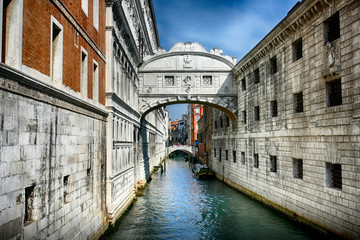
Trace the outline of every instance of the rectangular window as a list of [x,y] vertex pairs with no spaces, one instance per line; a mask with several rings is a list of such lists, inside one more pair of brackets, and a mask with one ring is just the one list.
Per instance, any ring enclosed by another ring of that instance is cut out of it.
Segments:
[[169,86],[173,86],[175,82],[174,81],[174,76],[165,76],[165,85]]
[[260,119],[260,110],[259,106],[255,106],[254,109],[254,119],[255,121],[259,121]]
[[257,153],[255,153],[254,156],[254,160],[253,165],[255,168],[259,168],[259,157]]
[[342,175],[341,164],[338,164],[326,163],[326,186],[330,188],[342,189]]
[[241,81],[242,91],[245,91],[246,89],[246,81],[245,76]]
[[220,128],[223,128],[223,118],[220,118]]
[[52,81],[54,85],[59,86],[62,84],[63,70],[63,30],[62,32],[63,27],[62,26],[55,18],[51,17],[52,27],[51,25],[52,30],[51,47],[51,71]]
[[214,123],[215,129],[217,129],[218,125],[217,127],[217,122],[216,119]]
[[[94,101],[98,101],[99,99],[99,77],[98,64],[94,59],[93,61],[93,99]],[[118,78],[118,73],[117,75],[117,80]]]
[[64,204],[68,203],[69,201],[69,175],[65,176],[63,178],[63,189],[64,187],[63,196]]
[[245,125],[247,122],[246,111],[242,111],[242,120]]
[[298,113],[303,112],[303,92],[298,92],[300,93],[295,93],[293,96],[294,112],[294,113]]
[[220,150],[219,148],[219,162],[223,161],[222,160],[221,148]]
[[99,28],[99,0],[93,0],[93,23],[94,27],[98,32]]
[[24,201],[25,207],[25,214],[24,221],[25,225],[28,223],[32,222],[34,220],[33,217],[34,217],[33,214],[34,204],[33,206],[35,194],[35,185],[28,187],[25,188],[25,203]]
[[278,111],[277,100],[273,100],[272,102],[271,100],[271,116],[273,117],[277,117],[278,115]]
[[88,16],[88,0],[81,0],[81,7],[86,16]]
[[225,150],[226,155],[226,159],[224,160],[229,160],[228,157],[228,150]]
[[326,86],[327,99],[327,103],[328,107],[337,106],[342,105],[342,88],[341,79],[337,79],[327,83]]
[[236,163],[236,151],[233,151],[233,162]]
[[212,76],[203,76],[203,85],[212,85]]
[[270,172],[277,172],[277,156],[274,156],[270,155]]
[[226,127],[229,127],[230,125],[230,120],[228,116],[225,117]]
[[331,42],[339,38],[340,38],[340,25],[339,12],[337,12],[330,17],[324,22],[324,29],[325,45],[327,42]]
[[214,157],[216,157],[216,149],[214,149]]
[[293,159],[293,177],[296,178],[302,179],[303,177],[303,160],[301,159]]
[[274,57],[270,59],[270,68],[271,74],[274,74],[278,71],[277,62],[276,56],[274,56]]
[[245,157],[245,152],[241,152],[241,161],[242,165],[245,165],[245,160],[246,162]]
[[303,47],[302,40],[301,38],[299,39],[292,44],[293,60],[293,62],[297,61],[298,59],[302,58],[303,54]]
[[88,58],[87,53],[82,47],[81,54],[81,95],[83,98],[87,98],[88,96],[88,91],[87,93],[88,87]]
[[254,83],[256,84],[260,82],[260,75],[259,68],[258,68],[254,70]]

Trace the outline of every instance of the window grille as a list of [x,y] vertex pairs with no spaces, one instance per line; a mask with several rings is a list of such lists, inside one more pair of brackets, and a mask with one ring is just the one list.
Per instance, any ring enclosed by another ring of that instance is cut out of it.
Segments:
[[272,117],[274,117],[278,116],[278,111],[277,100],[273,100],[275,101],[271,101],[271,111]]
[[296,178],[302,179],[303,177],[303,160],[301,159],[293,159],[293,177]]
[[294,113],[298,113],[303,112],[303,92],[299,92],[299,93],[294,94]]
[[274,156],[270,155],[270,172],[277,172],[277,156]]
[[259,121],[260,119],[260,110],[259,106],[255,106],[254,109],[254,113],[255,121]]
[[340,25],[339,12],[336,12],[336,13],[326,20],[325,23],[324,28],[325,32],[324,37],[325,35],[325,43],[334,41],[335,40],[339,38],[340,38]]
[[292,44],[293,48],[293,61],[295,61],[301,58],[302,58],[303,54],[302,47],[303,49],[302,41],[301,37],[300,39],[296,41]]
[[253,165],[255,168],[259,168],[259,157],[257,153],[255,153],[254,156],[254,161]]
[[254,70],[254,83],[256,84],[260,82],[260,77],[259,68],[258,68]]
[[203,84],[206,85],[212,85],[212,76],[203,76]]
[[339,79],[327,83],[327,87],[328,103],[328,107],[342,105],[342,90],[341,79]]
[[342,189],[342,179],[341,164],[338,164],[326,163],[326,179],[327,187],[339,189]]
[[165,76],[165,85],[172,86],[174,85],[174,76]]
[[271,74],[274,74],[278,71],[277,62],[276,56],[274,56],[274,57],[270,59],[271,70]]
[[245,91],[246,89],[246,80],[244,77],[241,81],[242,91]]

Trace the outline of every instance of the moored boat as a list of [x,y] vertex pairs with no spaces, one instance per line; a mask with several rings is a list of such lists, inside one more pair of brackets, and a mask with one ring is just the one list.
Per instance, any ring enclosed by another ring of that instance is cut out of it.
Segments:
[[195,177],[200,178],[212,178],[214,176],[214,172],[206,165],[198,164],[196,164],[192,170],[193,173]]

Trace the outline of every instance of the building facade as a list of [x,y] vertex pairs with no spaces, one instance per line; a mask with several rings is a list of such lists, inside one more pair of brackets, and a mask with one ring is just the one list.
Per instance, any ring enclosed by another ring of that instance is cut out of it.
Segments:
[[151,168],[163,158],[165,153],[164,139],[167,129],[167,116],[161,108],[140,119],[137,92],[137,72],[143,56],[152,54],[159,46],[152,1],[127,1],[93,0],[69,1],[38,1],[6,0],[0,2],[0,39],[1,43],[0,86],[0,239],[73,239],[96,238],[108,227],[109,223],[114,222],[131,202],[138,187],[143,186],[150,177]]
[[357,239],[360,235],[359,215],[359,147],[359,57],[359,1],[303,1],[294,7],[282,21],[234,67],[233,72],[238,80],[238,118],[235,126],[231,122],[228,127],[221,125],[222,113],[214,111],[213,158],[212,165],[219,177],[229,184],[286,213],[301,222],[306,222],[349,239]]

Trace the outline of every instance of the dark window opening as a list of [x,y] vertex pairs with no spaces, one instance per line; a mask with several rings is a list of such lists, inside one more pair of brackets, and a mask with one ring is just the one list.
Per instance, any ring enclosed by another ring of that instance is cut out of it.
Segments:
[[3,11],[2,28],[2,52],[1,61],[5,63],[6,50],[7,40],[10,40],[8,39],[7,38],[7,34],[6,36],[8,26],[7,25],[7,18],[8,12],[10,8],[9,6],[12,0],[4,0],[3,3]]
[[241,81],[242,91],[245,91],[246,89],[246,80],[244,77]]
[[272,102],[271,100],[271,116],[273,117],[277,117],[278,115],[278,109],[277,100],[273,100]]
[[342,105],[342,90],[341,79],[339,79],[327,83],[326,85],[327,87],[328,103],[328,107],[337,106]]
[[303,112],[303,92],[299,92],[299,93],[294,94],[294,113],[298,113]]
[[274,156],[270,155],[270,172],[277,172],[277,156]]
[[220,128],[223,128],[223,120],[224,119],[220,118]]
[[221,157],[222,153],[221,155],[221,149],[219,149],[219,162],[223,161],[222,160],[222,155]]
[[225,150],[226,156],[226,160],[230,160],[228,158],[228,150]]
[[242,120],[245,125],[247,123],[246,112],[247,111],[242,111]]
[[302,179],[303,177],[303,160],[301,159],[293,159],[293,177],[296,178]]
[[340,38],[340,25],[339,12],[337,12],[334,14],[329,18],[325,21],[324,26],[325,43],[334,41],[335,40],[339,38]]
[[226,127],[229,127],[230,125],[230,120],[228,116],[225,117]]
[[242,165],[245,165],[245,152],[241,152],[241,161]]
[[233,162],[236,163],[236,151],[233,151]]
[[216,157],[216,149],[214,149],[214,157]]
[[260,75],[259,68],[258,68],[254,70],[254,83],[256,84],[260,82]]
[[327,187],[339,189],[342,189],[342,177],[341,164],[338,164],[326,163],[326,183]]
[[296,41],[292,44],[293,52],[293,62],[301,58],[302,58],[303,54],[303,47],[302,40],[300,37],[300,39]]
[[259,106],[255,106],[254,109],[254,117],[255,121],[259,121],[260,119],[260,110]]
[[65,204],[69,202],[69,175],[65,176],[63,178],[63,184],[64,190],[63,194],[64,202]]
[[34,188],[35,190],[35,185],[28,187],[25,188],[25,213],[24,222],[25,224],[29,222],[33,221],[33,212],[34,206],[33,204],[34,200],[35,194]]
[[259,168],[259,157],[257,153],[255,153],[254,156],[254,160],[253,165],[255,168]]
[[276,56],[274,56],[274,57],[270,59],[271,74],[276,74],[274,73],[278,72],[278,69]]
[[218,128],[217,123],[216,119],[214,123],[215,123],[214,126],[215,124],[215,129],[217,129]]

